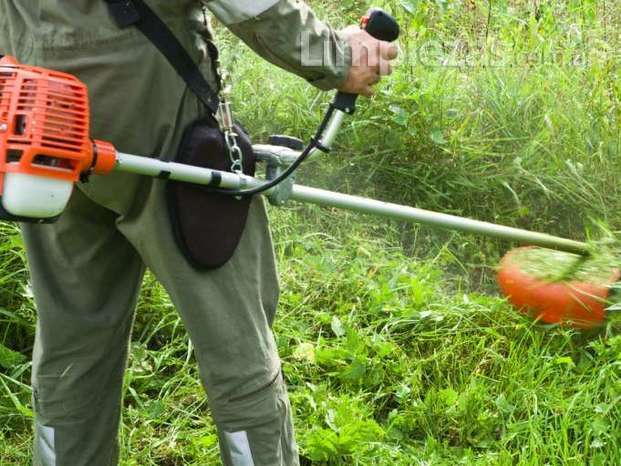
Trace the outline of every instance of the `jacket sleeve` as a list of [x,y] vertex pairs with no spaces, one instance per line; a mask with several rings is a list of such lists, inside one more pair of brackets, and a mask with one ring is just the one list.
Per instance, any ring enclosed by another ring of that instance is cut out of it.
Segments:
[[203,0],[204,4],[222,23],[260,55],[277,66],[301,76],[318,88],[325,90],[336,88],[345,80],[351,66],[351,50],[335,30],[318,19],[308,5],[298,0]]

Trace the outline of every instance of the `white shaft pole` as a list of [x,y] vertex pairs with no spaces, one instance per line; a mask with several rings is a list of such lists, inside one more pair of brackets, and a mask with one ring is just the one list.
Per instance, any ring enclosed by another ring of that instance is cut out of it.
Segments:
[[[483,235],[507,240],[580,254],[588,254],[587,244],[549,235],[465,218],[361,197],[343,194],[299,185],[293,185],[291,199],[302,202],[344,209],[379,216],[397,219],[453,230]],[[217,188],[240,189],[259,187],[264,182],[248,176],[208,169],[127,154],[118,153],[116,170],[125,172],[202,185],[212,185]],[[262,194],[270,194],[269,190]]]
[[156,159],[117,152],[117,163],[114,171],[118,171],[159,178],[202,185],[212,185],[217,188],[238,189],[254,188],[264,183],[252,177],[233,173],[197,167],[189,165],[163,161]]

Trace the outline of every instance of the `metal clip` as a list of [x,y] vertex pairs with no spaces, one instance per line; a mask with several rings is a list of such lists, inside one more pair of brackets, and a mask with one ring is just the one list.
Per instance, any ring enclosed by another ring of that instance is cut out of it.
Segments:
[[218,117],[219,123],[223,132],[232,131],[234,126],[231,107],[229,101],[222,98],[219,105]]
[[[235,128],[229,97],[231,90],[231,85],[224,85],[220,95],[220,101],[217,118],[220,125],[220,128],[224,135],[226,145],[231,163],[231,169],[232,173],[243,174],[243,153],[238,143],[238,135]],[[225,83],[228,81],[228,75],[223,75],[222,82]]]

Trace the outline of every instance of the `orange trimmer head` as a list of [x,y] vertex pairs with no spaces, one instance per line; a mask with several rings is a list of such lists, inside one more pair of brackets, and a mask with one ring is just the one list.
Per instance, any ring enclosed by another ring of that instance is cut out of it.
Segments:
[[[600,327],[606,321],[606,310],[611,287],[621,276],[619,269],[606,262],[591,265],[587,272],[576,273],[578,267],[584,267],[589,258],[557,251],[546,251],[530,246],[511,250],[502,260],[498,274],[500,288],[515,308],[546,324],[557,324],[582,328]],[[564,265],[571,275],[554,277],[554,274],[544,272],[544,268],[549,268],[558,257],[568,262]],[[533,264],[533,261],[547,261],[547,263]]]
[[73,76],[41,68],[22,65],[11,57],[5,57],[0,60],[0,215],[6,219],[47,221],[60,215],[66,206],[75,182],[90,171],[105,173],[114,167],[115,149],[108,143],[91,140],[90,135],[88,92],[86,86]]

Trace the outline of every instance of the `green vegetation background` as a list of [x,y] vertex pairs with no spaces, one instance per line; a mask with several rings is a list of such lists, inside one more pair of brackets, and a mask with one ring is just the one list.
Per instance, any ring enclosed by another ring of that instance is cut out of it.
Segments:
[[[584,335],[567,329],[537,327],[498,298],[493,280],[494,266],[509,245],[470,236],[442,232],[330,210],[294,205],[271,212],[284,289],[276,331],[294,409],[301,452],[310,464],[349,465],[514,465],[621,465],[621,324],[612,322],[599,332]],[[620,33],[621,5],[613,0],[392,0],[378,3],[397,15],[404,28],[401,64],[371,102],[364,102],[346,128],[334,153],[308,164],[301,178],[306,183],[572,237],[596,236],[602,222],[612,229],[621,229]],[[219,465],[216,437],[198,378],[191,345],[165,292],[149,276],[139,305],[126,381],[123,435],[124,465]],[[35,314],[18,228],[5,223],[0,230],[0,465],[27,465],[30,456],[32,410],[28,383]],[[224,61],[234,71],[236,110],[258,140],[277,132],[309,138],[329,98],[256,58],[239,41],[220,30]],[[352,23],[370,4],[364,1],[331,2],[315,0],[311,3],[337,25]]]

